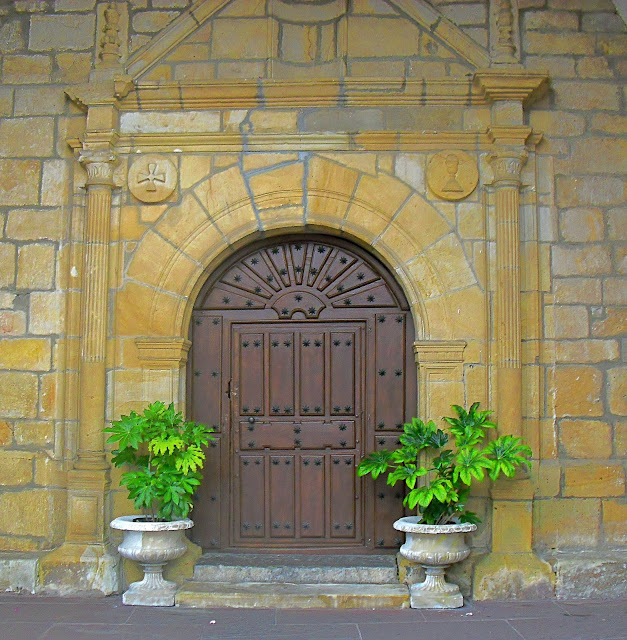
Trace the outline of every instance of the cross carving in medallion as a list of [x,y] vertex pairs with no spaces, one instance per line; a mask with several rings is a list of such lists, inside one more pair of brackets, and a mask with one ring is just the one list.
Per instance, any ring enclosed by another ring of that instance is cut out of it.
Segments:
[[159,168],[157,163],[148,163],[148,173],[139,173],[137,180],[137,184],[149,183],[146,187],[147,191],[155,192],[157,190],[156,181],[165,184],[166,180],[166,173],[157,173]]

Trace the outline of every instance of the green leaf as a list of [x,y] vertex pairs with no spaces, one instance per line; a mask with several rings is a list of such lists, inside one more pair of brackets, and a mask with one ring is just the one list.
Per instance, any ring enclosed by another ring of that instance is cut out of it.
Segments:
[[380,450],[382,451],[373,452],[362,460],[357,467],[357,472],[360,477],[369,474],[375,479],[382,473],[388,469],[392,453],[386,450]]

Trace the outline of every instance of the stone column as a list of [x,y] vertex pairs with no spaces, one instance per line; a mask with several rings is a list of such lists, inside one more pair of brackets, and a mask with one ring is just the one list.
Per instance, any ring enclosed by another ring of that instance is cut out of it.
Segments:
[[494,174],[496,229],[496,265],[497,271],[496,294],[496,321],[495,334],[497,354],[497,412],[501,433],[507,433],[518,436],[522,435],[522,390],[520,284],[520,249],[519,212],[520,174],[527,156],[525,150],[505,150],[495,153],[491,158]]
[[[491,159],[494,175],[496,234],[496,279],[494,340],[496,344],[496,407],[500,434],[523,436],[522,395],[522,357],[520,233],[519,229],[521,172],[527,157],[524,145],[528,135],[523,127],[505,128],[499,132],[494,126],[496,150]],[[514,479],[500,479],[490,488],[493,501],[491,530],[492,534],[492,551],[480,560],[474,568],[473,596],[477,599],[543,598],[552,596],[554,579],[550,565],[533,554],[533,528],[532,507],[536,482],[534,477],[519,471]]]
[[79,382],[79,416],[77,457],[67,477],[67,523],[65,544],[40,560],[42,590],[51,593],[97,591],[108,594],[117,590],[119,558],[108,545],[107,503],[110,484],[109,465],[105,456],[105,440],[103,430],[105,422],[106,376],[106,343],[107,339],[109,247],[112,191],[113,185],[112,178],[116,157],[112,152],[103,150],[84,150],[79,160],[87,169],[87,209],[83,247],[81,321],[81,344]]
[[84,151],[79,159],[87,170],[87,214],[83,266],[82,325],[80,378],[78,453],[74,468],[100,470],[109,468],[105,456],[103,428],[105,423],[106,351],[108,304],[108,265],[112,190],[113,186],[112,177],[116,158],[114,154],[102,151],[92,152]]

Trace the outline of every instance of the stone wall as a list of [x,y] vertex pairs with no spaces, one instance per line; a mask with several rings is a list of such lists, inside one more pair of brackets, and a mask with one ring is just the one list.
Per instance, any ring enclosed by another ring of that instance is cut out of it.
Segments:
[[[107,371],[107,420],[145,403],[153,393],[179,401],[182,387],[181,354],[175,351],[160,361],[137,347],[136,338],[185,338],[190,307],[206,273],[236,247],[261,234],[311,227],[343,233],[369,247],[395,270],[411,302],[420,340],[466,340],[461,378],[453,383],[463,398],[440,397],[435,386],[421,406],[439,416],[449,402],[477,400],[496,406],[495,348],[496,228],[487,128],[509,115],[484,102],[423,106],[382,100],[309,104],[256,102],[256,87],[250,105],[194,107],[192,101],[168,109],[126,108],[115,125],[120,134],[112,223]],[[538,458],[526,492],[533,498],[533,549],[553,564],[559,596],[619,592],[598,577],[599,567],[619,571],[627,544],[625,346],[625,95],[625,27],[610,0],[518,0],[521,62],[526,70],[548,70],[551,90],[527,109],[524,122],[543,138],[529,147],[521,187],[523,386],[524,431]],[[80,316],[86,173],[73,156],[86,127],[85,105],[67,98],[87,82],[102,39],[104,4],[91,0],[31,0],[0,6],[0,393],[0,551],[40,553],[65,541],[67,473],[77,452]],[[495,37],[488,2],[431,2],[453,22],[417,23],[383,0],[354,0],[349,15],[312,16],[312,10],[290,13],[289,3],[234,0],[146,67],[137,80],[156,87],[171,80],[292,79],[329,81],[377,76],[386,80],[426,78],[424,93],[447,78],[466,78],[468,94],[476,64]],[[181,187],[163,203],[142,203],[124,187],[142,134],[224,135],[224,149],[208,148],[200,139],[181,154],[166,145],[147,149],[173,161]],[[458,203],[437,198],[426,183],[427,166],[441,141],[403,150],[397,132],[427,134],[438,131],[477,160],[480,185]],[[136,0],[119,4],[122,60],[141,66],[151,39],[190,8],[188,1]],[[474,545],[484,553],[499,543],[483,489],[476,499],[487,520]],[[123,492],[114,491],[104,519],[130,509]],[[315,149],[303,142],[308,134],[325,136],[327,147]],[[458,40],[445,37],[451,23],[460,27]],[[270,142],[291,134],[293,142]]]

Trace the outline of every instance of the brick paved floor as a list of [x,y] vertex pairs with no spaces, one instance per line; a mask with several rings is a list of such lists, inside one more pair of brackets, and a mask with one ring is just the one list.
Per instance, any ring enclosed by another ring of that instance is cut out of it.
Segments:
[[627,640],[627,601],[525,602],[471,602],[461,609],[449,611],[387,610],[275,610],[151,608],[123,606],[120,597],[98,598],[58,598],[0,594],[0,640],[282,640]]

